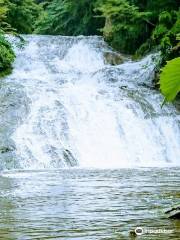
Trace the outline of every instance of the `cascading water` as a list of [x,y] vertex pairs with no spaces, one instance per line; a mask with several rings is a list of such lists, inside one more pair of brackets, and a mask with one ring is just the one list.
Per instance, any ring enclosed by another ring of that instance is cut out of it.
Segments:
[[106,51],[111,51],[100,37],[76,37],[24,36],[27,42],[23,49],[16,49],[17,55],[13,73],[5,79],[7,85],[12,83],[24,93],[21,105],[27,106],[27,114],[21,116],[21,120],[17,120],[16,128],[12,132],[9,138],[14,142],[14,154],[18,167],[38,169],[42,168],[65,167],[73,166],[106,168],[144,166],[175,166],[180,165],[180,143],[179,114],[172,105],[167,105],[160,109],[163,98],[158,92],[152,88],[152,80],[154,76],[155,63],[157,56],[151,55],[138,62],[133,62],[127,59],[123,64],[113,66],[104,62],[104,56]]

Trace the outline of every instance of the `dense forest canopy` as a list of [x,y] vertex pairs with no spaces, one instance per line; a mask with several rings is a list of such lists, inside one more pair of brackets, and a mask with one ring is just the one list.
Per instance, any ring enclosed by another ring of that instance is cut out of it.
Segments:
[[73,0],[55,0],[44,6],[45,10],[36,25],[37,27],[36,32],[41,34],[66,35],[90,35],[99,34],[99,28],[103,27],[102,20],[95,17],[95,5],[96,1],[88,0],[80,0],[77,2]]
[[32,0],[7,0],[7,6],[9,10],[7,16],[7,20],[10,25],[19,33],[31,33],[35,30],[34,29],[35,22],[39,15],[40,10],[40,6],[39,6]]
[[77,1],[71,0],[9,0],[0,0],[0,69],[4,70],[10,67],[14,59],[14,55],[11,47],[4,37],[4,33],[28,34],[30,33],[60,35],[103,35],[106,41],[114,48],[124,53],[132,54],[137,57],[142,56],[148,52],[161,50],[162,54],[162,63],[164,64],[166,60],[169,60],[179,56],[179,52],[180,14],[178,0],[81,0]]

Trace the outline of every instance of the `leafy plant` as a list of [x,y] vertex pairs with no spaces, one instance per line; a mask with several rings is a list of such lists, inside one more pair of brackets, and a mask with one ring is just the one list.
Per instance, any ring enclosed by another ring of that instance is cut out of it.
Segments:
[[180,57],[179,57],[172,60],[168,61],[164,68],[163,68],[161,73],[160,76],[160,89],[164,96],[166,101],[173,101],[177,95],[180,91]]
[[15,56],[15,55],[10,44],[1,33],[0,36],[0,73],[3,73],[1,72],[6,71],[11,68],[11,65],[14,60]]

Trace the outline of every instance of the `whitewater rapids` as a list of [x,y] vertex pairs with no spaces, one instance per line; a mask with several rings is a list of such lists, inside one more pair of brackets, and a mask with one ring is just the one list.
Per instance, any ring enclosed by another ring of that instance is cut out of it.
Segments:
[[133,62],[127,58],[123,64],[113,66],[105,62],[104,52],[113,52],[100,37],[96,37],[24,36],[27,44],[22,48],[15,47],[17,57],[14,66],[13,73],[5,79],[6,83],[22,89],[23,93],[21,105],[26,105],[26,114],[23,113],[8,139],[14,143],[13,155],[18,168],[29,169],[80,167],[85,168],[104,168],[174,166],[180,166],[180,140],[179,115],[176,109],[170,104],[160,108],[163,98],[159,92],[153,88],[152,82],[158,57],[157,55],[150,55],[139,61]]

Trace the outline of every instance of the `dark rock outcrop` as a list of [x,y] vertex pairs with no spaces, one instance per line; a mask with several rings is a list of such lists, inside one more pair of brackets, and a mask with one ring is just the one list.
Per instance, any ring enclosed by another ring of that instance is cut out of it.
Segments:
[[78,165],[77,161],[71,152],[72,151],[70,151],[67,149],[65,149],[63,153],[64,157],[66,161],[66,164],[69,166],[74,167]]
[[168,218],[173,219],[180,219],[180,206],[176,207],[175,207],[165,212],[167,215],[168,213]]

